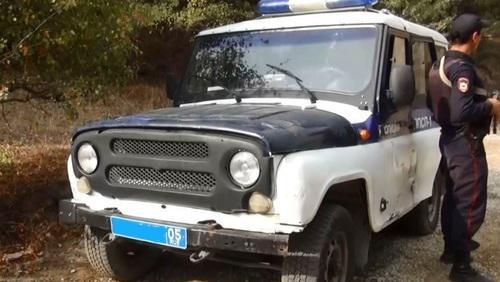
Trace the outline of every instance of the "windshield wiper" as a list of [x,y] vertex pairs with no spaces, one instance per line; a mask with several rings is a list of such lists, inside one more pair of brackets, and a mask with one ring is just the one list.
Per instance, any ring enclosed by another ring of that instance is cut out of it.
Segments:
[[305,86],[304,87],[302,79],[301,79],[288,70],[284,69],[280,67],[269,64],[266,64],[266,66],[290,77],[294,79],[301,89],[303,91],[307,93],[310,97],[310,99],[311,103],[315,104],[318,99],[312,91]]
[[230,95],[235,99],[237,103],[241,103],[242,99],[238,94],[231,90],[223,86],[212,86],[207,88],[207,92],[212,92],[223,91]]

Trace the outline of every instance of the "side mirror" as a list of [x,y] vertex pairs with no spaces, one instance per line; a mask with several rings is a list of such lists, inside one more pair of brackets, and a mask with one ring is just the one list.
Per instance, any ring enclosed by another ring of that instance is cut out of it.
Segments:
[[415,96],[415,82],[414,73],[412,67],[407,65],[401,66],[395,66],[391,73],[389,85],[389,91],[388,95],[391,100],[396,107],[399,108],[411,105],[413,103]]
[[166,75],[166,85],[167,97],[174,102],[174,105],[177,98],[177,94],[179,85],[179,81],[174,74],[175,73],[169,72]]

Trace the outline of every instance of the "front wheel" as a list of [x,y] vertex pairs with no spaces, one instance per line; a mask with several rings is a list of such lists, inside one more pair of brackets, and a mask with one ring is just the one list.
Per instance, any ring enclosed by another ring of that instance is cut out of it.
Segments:
[[84,243],[87,257],[93,269],[102,274],[121,281],[130,281],[138,279],[147,273],[156,264],[157,260],[161,254],[161,250],[156,248],[138,244],[122,238],[117,238],[111,242],[107,242],[107,232],[90,226],[85,226],[84,235]]
[[312,223],[301,233],[293,234],[290,239],[289,254],[284,257],[282,275],[282,282],[340,281],[338,282],[352,281],[354,272],[354,246],[353,242],[354,234],[354,222],[349,213],[345,208],[335,205],[327,204],[321,207]]

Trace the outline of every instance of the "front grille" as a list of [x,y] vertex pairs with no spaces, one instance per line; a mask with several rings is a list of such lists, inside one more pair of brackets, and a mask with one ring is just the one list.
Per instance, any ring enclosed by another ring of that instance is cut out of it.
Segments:
[[[260,141],[235,134],[209,131],[142,128],[111,128],[98,131],[83,132],[75,137],[71,157],[74,164],[78,163],[77,150],[81,144],[91,143],[99,154],[100,163],[96,172],[90,175],[85,175],[77,165],[73,167],[75,175],[79,177],[87,176],[94,191],[106,197],[110,198],[189,207],[231,213],[248,209],[248,199],[252,193],[256,192],[272,196],[271,167],[273,161],[262,153],[263,145]],[[246,189],[242,189],[233,183],[227,169],[228,159],[235,151],[249,151],[260,157],[261,175],[256,184]]]
[[209,153],[208,147],[206,143],[196,142],[183,142],[161,141],[144,140],[124,139],[116,139],[112,141],[112,150],[118,154],[128,154],[152,156],[167,157],[176,157],[199,158],[204,158],[208,157]]
[[157,170],[149,168],[130,167],[120,166],[112,166],[108,172],[108,179],[111,184],[125,185],[134,188],[139,188],[157,191],[175,191],[201,193],[210,193],[216,188],[216,180],[211,173],[185,171],[165,170]]

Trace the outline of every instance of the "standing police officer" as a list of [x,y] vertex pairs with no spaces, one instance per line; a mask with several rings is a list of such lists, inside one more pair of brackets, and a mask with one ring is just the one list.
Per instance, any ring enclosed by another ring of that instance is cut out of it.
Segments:
[[430,102],[434,117],[441,127],[440,147],[443,158],[441,167],[446,180],[446,191],[443,202],[441,223],[444,237],[445,246],[441,261],[447,263],[453,263],[449,278],[453,281],[481,281],[482,276],[470,266],[471,259],[470,253],[480,245],[471,239],[483,223],[486,210],[488,169],[483,142],[483,138],[488,134],[492,115],[497,117],[500,112],[500,102],[495,99],[488,99],[484,90],[482,82],[475,71],[474,62],[471,57],[478,49],[481,39],[481,29],[490,25],[476,15],[464,14],[454,19],[451,32],[451,48],[440,61],[436,62],[430,71]]

